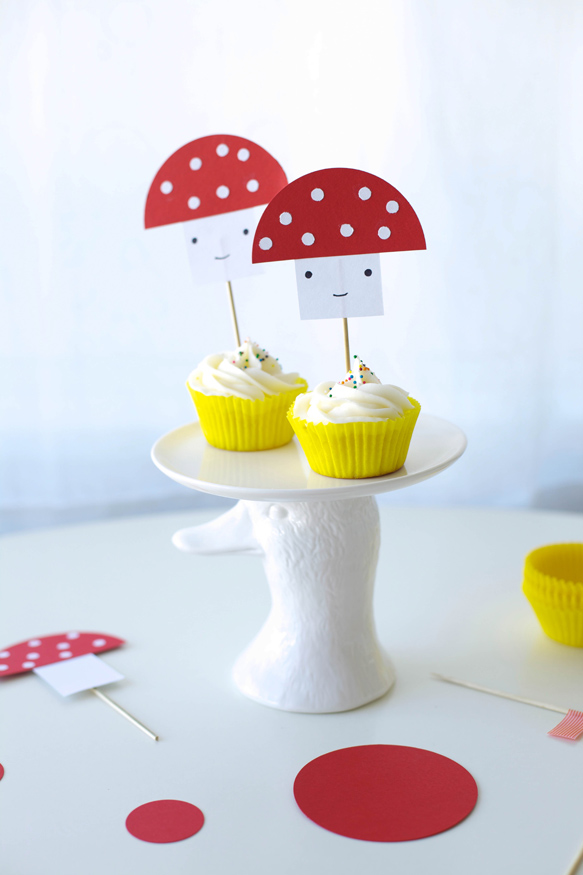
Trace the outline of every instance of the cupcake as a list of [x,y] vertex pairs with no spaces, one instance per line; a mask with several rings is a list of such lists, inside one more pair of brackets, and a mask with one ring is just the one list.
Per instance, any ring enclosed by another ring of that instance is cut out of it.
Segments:
[[303,448],[311,468],[318,473],[331,477],[357,479],[389,474],[398,469],[404,464],[420,407],[419,403],[398,387],[382,383],[358,357],[354,356],[353,369],[338,383],[322,382],[312,391],[298,396],[288,414],[288,418]]
[[250,451],[270,449],[288,444],[294,432],[286,418],[286,413],[298,394],[306,391],[307,383],[296,373],[284,373],[278,360],[247,338],[236,351],[208,355],[188,377],[187,387],[195,404],[204,436],[211,445],[225,450]]

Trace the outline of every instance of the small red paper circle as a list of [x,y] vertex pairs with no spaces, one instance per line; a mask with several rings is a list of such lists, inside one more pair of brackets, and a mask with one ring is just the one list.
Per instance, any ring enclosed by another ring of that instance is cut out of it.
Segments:
[[190,803],[178,800],[165,799],[153,801],[142,805],[133,810],[126,819],[126,827],[131,834],[140,840],[156,843],[169,843],[183,840],[197,833],[202,827],[204,823],[204,814],[199,808]]
[[0,764],[0,781],[4,776],[5,771],[2,764]]
[[477,800],[477,785],[471,774],[455,761],[434,752],[406,746],[386,745],[366,745],[333,751],[316,758],[301,769],[294,782],[294,796],[302,812],[321,827],[341,835],[362,840],[382,842],[406,841],[434,835],[455,826],[473,810]]

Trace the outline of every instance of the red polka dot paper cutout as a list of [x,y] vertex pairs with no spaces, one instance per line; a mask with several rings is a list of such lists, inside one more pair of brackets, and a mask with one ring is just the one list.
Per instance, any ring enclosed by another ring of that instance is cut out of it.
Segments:
[[453,760],[430,751],[406,746],[386,745],[366,745],[333,751],[311,761],[298,774],[294,783],[294,796],[302,812],[318,825],[332,832],[348,837],[367,841],[390,842],[414,840],[434,835],[455,826],[470,814],[476,804],[478,792],[475,780],[467,770]]
[[0,779],[1,781],[4,776],[5,772],[4,768],[2,764],[0,764]]
[[135,837],[143,841],[154,843],[168,843],[180,841],[190,837],[198,832],[204,824],[204,814],[198,807],[185,801],[165,799],[153,801],[142,805],[133,810],[126,819],[126,828]]

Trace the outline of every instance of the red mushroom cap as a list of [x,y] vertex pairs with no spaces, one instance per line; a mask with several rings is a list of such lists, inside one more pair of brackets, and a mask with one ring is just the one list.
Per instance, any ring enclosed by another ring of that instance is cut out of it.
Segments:
[[145,227],[150,228],[249,208],[266,204],[287,184],[287,178],[279,163],[264,149],[250,140],[237,136],[221,134],[199,138],[180,148],[167,159],[154,178],[147,197],[145,212]]
[[38,667],[51,664],[91,653],[97,653],[107,651],[118,647],[124,644],[124,640],[113,636],[95,632],[79,632],[74,631],[54,635],[46,636],[42,638],[32,638],[9,647],[0,652],[0,678],[6,677],[26,672]]
[[423,231],[416,213],[400,192],[383,179],[363,171],[344,168],[329,168],[310,173],[290,183],[275,196],[262,215],[254,237],[252,259],[253,263],[296,259],[341,256],[382,252],[425,249],[426,245]]

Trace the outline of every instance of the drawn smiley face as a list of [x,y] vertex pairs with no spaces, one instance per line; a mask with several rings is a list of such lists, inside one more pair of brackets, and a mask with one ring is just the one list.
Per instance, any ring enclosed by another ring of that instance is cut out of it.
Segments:
[[383,315],[382,289],[379,253],[365,255],[354,255],[295,260],[295,266],[301,319],[309,319]]
[[260,213],[259,208],[251,208],[189,221],[183,224],[189,260],[193,278],[197,284],[201,284],[219,281],[228,281],[238,278],[262,273],[261,265],[253,265],[251,259],[252,241]]

